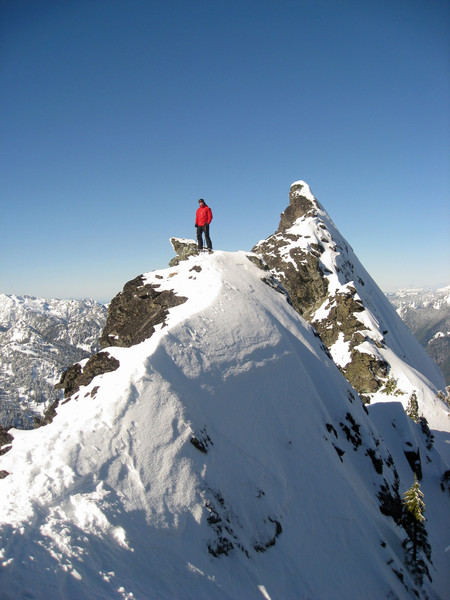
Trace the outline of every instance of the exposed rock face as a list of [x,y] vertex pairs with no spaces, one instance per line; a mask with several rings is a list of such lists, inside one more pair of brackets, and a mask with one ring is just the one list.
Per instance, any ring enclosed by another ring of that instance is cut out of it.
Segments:
[[346,378],[364,399],[369,399],[368,394],[376,392],[383,384],[388,374],[388,364],[384,361],[379,359],[372,355],[353,349],[351,353],[351,358],[347,365],[341,370]]
[[82,385],[88,385],[96,376],[116,370],[120,364],[118,360],[111,356],[106,352],[100,352],[88,360],[83,367],[80,363],[74,364],[64,372],[59,383],[55,387],[58,389],[63,389],[66,398],[77,392]]
[[[178,296],[171,290],[158,290],[159,284],[144,284],[144,276],[141,275],[125,284],[123,291],[116,295],[109,306],[107,320],[104,330],[99,340],[99,345],[103,348],[116,346],[121,347],[129,347],[138,344],[151,337],[155,330],[155,326],[165,322],[169,309],[185,302],[186,298]],[[116,370],[119,366],[119,361],[107,352],[101,351],[90,358],[84,365],[77,363],[68,368],[63,374],[60,381],[54,388],[64,390],[64,397],[68,398],[77,392],[81,386],[87,386],[97,376]],[[37,422],[35,426],[40,426],[52,420],[57,404],[50,407],[52,411],[45,415],[43,419]]]
[[305,182],[299,181],[291,185],[289,196],[289,205],[281,215],[278,231],[285,231],[291,227],[297,219],[306,216],[316,217],[318,213],[318,207],[315,199],[310,192],[309,187]]
[[317,218],[318,207],[307,185],[303,182],[297,182],[291,186],[289,197],[291,202],[281,215],[278,230],[271,236],[254,247],[252,251],[262,256],[270,268],[278,277],[280,281],[290,294],[291,300],[296,310],[308,320],[311,315],[322,303],[327,298],[328,290],[328,283],[324,276],[324,267],[319,260],[324,249],[322,244],[313,242],[304,249],[297,245],[298,236],[288,231],[297,220],[307,217]]
[[365,281],[370,281],[370,290],[376,287],[319,202],[315,199],[306,183],[299,180],[291,186],[288,206],[281,215],[279,226],[275,233],[255,246],[252,251],[261,256],[289,294],[294,308],[316,328],[337,364],[354,388],[370,402],[370,396],[382,388],[391,368],[378,350],[386,348],[384,337],[388,328],[370,311],[365,292]]
[[177,238],[173,237],[170,238],[170,242],[177,256],[172,259],[169,263],[169,266],[172,267],[178,265],[180,261],[186,260],[191,256],[198,255],[199,253],[196,240]]
[[106,325],[102,335],[99,339],[99,343],[102,348],[113,346],[129,347],[142,342],[153,334],[156,325],[164,322],[170,308],[186,302],[186,298],[177,296],[170,290],[157,291],[158,285],[144,284],[143,276],[141,275],[125,284],[122,292],[115,296],[109,307]]
[[355,335],[361,328],[361,323],[357,317],[358,313],[364,312],[364,307],[359,299],[355,300],[356,291],[354,287],[349,287],[346,293],[335,294],[333,297],[329,298],[325,306],[328,311],[327,319],[316,322],[316,327],[322,339],[329,348],[337,341],[342,332],[344,342],[350,342],[351,349],[358,343],[364,340],[361,335],[357,336]]

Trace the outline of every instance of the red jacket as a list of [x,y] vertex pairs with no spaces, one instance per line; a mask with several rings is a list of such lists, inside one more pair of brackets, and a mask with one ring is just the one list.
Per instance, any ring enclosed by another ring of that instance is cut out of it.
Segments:
[[210,207],[205,204],[204,206],[198,208],[196,212],[196,216],[195,225],[202,226],[206,225],[211,223],[213,217],[212,214]]

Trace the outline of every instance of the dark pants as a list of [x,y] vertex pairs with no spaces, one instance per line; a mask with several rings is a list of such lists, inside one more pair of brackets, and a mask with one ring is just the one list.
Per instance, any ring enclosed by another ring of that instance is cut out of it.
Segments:
[[198,249],[201,250],[203,249],[203,241],[202,234],[204,233],[205,237],[206,245],[208,249],[212,249],[212,243],[209,234],[209,225],[207,224],[203,226],[197,226],[197,235]]

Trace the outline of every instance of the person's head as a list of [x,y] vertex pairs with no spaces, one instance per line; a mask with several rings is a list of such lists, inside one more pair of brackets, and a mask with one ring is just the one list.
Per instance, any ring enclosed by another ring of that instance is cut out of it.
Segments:
[[199,207],[205,206],[205,202],[204,199],[199,199]]

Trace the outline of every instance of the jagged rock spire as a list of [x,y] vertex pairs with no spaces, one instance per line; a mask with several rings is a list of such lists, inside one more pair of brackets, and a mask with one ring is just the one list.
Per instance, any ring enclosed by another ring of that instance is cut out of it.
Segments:
[[[351,248],[304,181],[296,181],[290,187],[289,206],[282,212],[278,229],[274,234],[256,244],[252,251],[261,257],[289,294],[294,308],[317,330],[342,372],[358,392],[368,403],[377,395],[389,390],[388,377],[394,380],[395,363],[392,359],[392,349],[395,344],[395,352],[401,361],[405,353],[404,349],[396,346],[396,340],[390,336],[391,332],[406,329],[392,306],[361,264]],[[411,337],[409,346],[414,347],[414,360],[409,364],[419,371],[426,369],[426,375],[432,382],[442,380],[424,351],[407,330],[403,331],[404,337]],[[407,392],[402,390],[403,397],[407,399]]]
[[278,231],[283,231],[291,227],[298,218],[304,216],[314,216],[317,214],[318,204],[311,191],[307,183],[303,181],[296,181],[291,185],[289,195],[289,206],[282,212],[280,221]]

